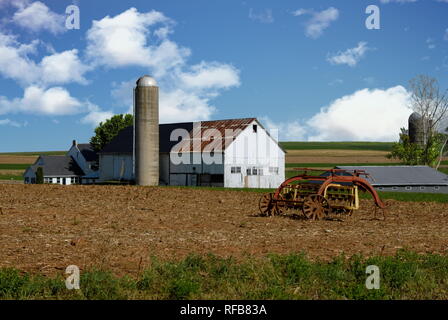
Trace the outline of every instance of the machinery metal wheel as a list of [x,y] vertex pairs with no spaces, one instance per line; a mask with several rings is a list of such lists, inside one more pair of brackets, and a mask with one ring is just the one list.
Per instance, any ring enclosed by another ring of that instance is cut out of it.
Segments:
[[314,194],[307,197],[304,202],[303,207],[303,212],[307,219],[314,220],[319,220],[323,219],[328,216],[331,210],[330,206],[327,200],[322,195]]
[[274,214],[274,204],[272,200],[272,193],[268,193],[266,194],[265,194],[260,198],[259,205],[260,212],[261,214],[270,216]]
[[275,215],[282,215],[284,212],[286,208],[286,203],[282,200],[285,200],[283,196],[280,194],[279,193],[277,201],[275,203],[275,207],[274,211]]

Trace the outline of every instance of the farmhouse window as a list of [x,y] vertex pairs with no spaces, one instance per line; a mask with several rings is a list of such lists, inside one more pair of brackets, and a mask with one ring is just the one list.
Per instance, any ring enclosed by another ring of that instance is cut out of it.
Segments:
[[252,172],[250,168],[246,170],[246,174],[249,176],[252,175]]
[[257,125],[253,125],[253,132],[256,133],[257,133]]
[[60,178],[57,178],[57,182],[59,185],[61,181]]
[[441,188],[439,186],[435,186],[434,189],[435,190],[439,190]]
[[231,167],[231,173],[234,174],[241,173],[241,167]]
[[425,190],[425,188],[426,187],[422,186],[421,185],[420,190]]
[[412,190],[412,187],[410,186],[406,186],[406,188],[404,189],[408,190]]

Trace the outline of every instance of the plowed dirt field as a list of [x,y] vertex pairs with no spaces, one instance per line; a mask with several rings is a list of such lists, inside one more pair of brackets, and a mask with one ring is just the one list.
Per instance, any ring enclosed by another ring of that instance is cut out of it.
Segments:
[[408,248],[418,252],[448,253],[448,204],[436,203],[386,201],[388,207],[385,220],[374,218],[373,202],[365,200],[361,201],[362,208],[343,220],[307,221],[288,216],[262,217],[258,215],[258,200],[261,194],[253,192],[209,190],[167,187],[101,186],[0,185],[0,267],[14,267],[22,270],[46,274],[62,273],[69,264],[76,264],[82,269],[92,266],[107,268],[117,274],[132,274],[144,269],[152,255],[162,259],[182,258],[191,253],[205,254],[210,253],[238,258],[248,255],[262,257],[269,253],[295,253],[303,251],[312,259],[328,259],[343,252],[349,255],[360,253],[367,255],[394,254],[398,248]]

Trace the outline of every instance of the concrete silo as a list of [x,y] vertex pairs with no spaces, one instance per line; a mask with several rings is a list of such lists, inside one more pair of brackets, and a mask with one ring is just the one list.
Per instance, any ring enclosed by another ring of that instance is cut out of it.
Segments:
[[426,136],[429,129],[429,127],[430,123],[422,117],[419,113],[415,112],[410,115],[408,122],[409,127],[409,134],[410,142],[422,146],[426,144]]
[[152,77],[145,75],[137,80],[134,92],[134,156],[135,176],[136,184],[144,186],[155,186],[159,184],[159,89],[156,82]]

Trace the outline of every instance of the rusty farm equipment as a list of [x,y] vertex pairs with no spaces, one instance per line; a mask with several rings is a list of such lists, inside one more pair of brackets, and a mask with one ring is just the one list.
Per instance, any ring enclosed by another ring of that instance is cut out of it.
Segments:
[[359,199],[358,192],[369,192],[372,196],[377,208],[384,209],[385,205],[381,200],[375,190],[369,182],[360,176],[368,176],[368,173],[362,170],[351,171],[338,169],[324,170],[304,168],[293,169],[302,173],[284,181],[274,193],[268,193],[263,195],[259,202],[260,213],[266,215],[282,215],[288,210],[302,215],[306,218],[312,220],[319,220],[327,218],[332,214],[343,214],[350,215],[359,208]]

